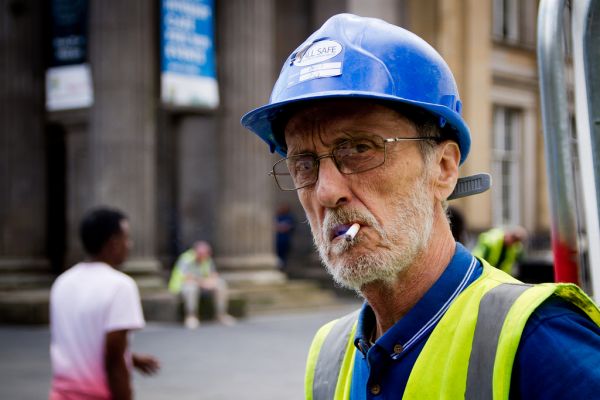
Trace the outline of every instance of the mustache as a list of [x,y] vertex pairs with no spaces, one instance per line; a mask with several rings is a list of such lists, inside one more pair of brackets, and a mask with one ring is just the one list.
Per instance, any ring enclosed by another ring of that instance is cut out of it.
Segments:
[[357,222],[363,225],[369,226],[376,230],[379,234],[385,237],[385,232],[372,214],[368,212],[364,212],[355,209],[337,208],[327,210],[323,223],[321,233],[323,238],[329,238],[329,233],[339,225],[346,225]]

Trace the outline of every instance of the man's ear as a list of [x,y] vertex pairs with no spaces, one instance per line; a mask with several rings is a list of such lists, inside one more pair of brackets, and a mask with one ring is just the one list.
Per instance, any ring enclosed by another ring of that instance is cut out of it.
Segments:
[[434,186],[436,199],[440,201],[446,200],[454,190],[458,179],[458,169],[460,161],[460,150],[456,142],[448,140],[439,145],[436,160],[436,167],[437,175],[435,178]]
[[114,250],[118,245],[119,238],[119,234],[113,234],[105,243],[105,244],[102,250],[107,253],[111,254],[115,251]]

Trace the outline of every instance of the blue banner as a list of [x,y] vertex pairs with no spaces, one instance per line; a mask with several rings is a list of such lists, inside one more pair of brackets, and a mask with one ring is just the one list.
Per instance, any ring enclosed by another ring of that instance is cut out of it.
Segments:
[[167,104],[182,106],[196,106],[214,108],[218,106],[218,90],[215,66],[215,53],[213,41],[214,35],[214,0],[161,0],[161,99]]

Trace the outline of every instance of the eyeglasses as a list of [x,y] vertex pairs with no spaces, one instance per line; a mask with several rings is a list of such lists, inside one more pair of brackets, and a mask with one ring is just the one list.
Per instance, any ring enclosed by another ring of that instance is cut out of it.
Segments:
[[319,175],[320,160],[327,158],[332,158],[338,170],[343,174],[355,174],[371,170],[384,164],[386,157],[386,144],[405,141],[420,141],[429,140],[438,143],[444,139],[432,136],[404,138],[399,137],[384,139],[379,136],[371,136],[351,139],[338,144],[329,153],[320,155],[313,153],[304,153],[291,156],[277,161],[269,173],[275,180],[280,189],[284,191],[293,191],[307,187],[316,183]]

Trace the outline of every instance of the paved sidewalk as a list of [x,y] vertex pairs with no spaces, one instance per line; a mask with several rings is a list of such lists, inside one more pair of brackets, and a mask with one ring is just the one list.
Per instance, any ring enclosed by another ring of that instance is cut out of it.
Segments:
[[[299,400],[303,398],[303,378],[306,353],[313,334],[320,325],[358,307],[359,302],[355,301],[347,306],[320,311],[255,317],[240,321],[236,326],[230,328],[211,323],[201,326],[198,330],[189,331],[175,325],[149,324],[146,329],[135,334],[132,345],[134,351],[151,353],[161,358],[162,368],[158,375],[153,377],[144,377],[136,373],[134,380],[136,398],[141,400],[186,399],[219,400],[239,399],[248,400]],[[0,399],[21,400],[37,400],[47,398],[51,375],[48,351],[49,341],[49,328],[19,327],[0,327]]]

